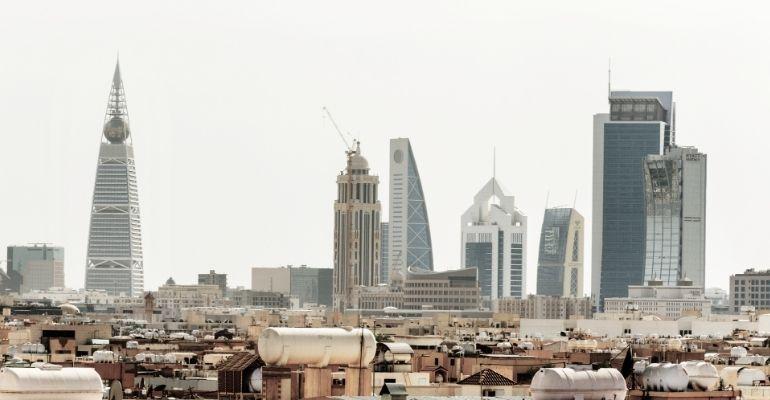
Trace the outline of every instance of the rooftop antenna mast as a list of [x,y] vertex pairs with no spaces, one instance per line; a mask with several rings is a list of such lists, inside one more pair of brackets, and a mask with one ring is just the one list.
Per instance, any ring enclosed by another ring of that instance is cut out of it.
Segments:
[[496,183],[497,185],[496,178],[496,148],[497,147],[493,146],[493,196],[496,196],[495,189]]
[[576,207],[576,203],[578,194],[578,190],[576,188],[573,201],[573,209],[577,208]]
[[611,57],[609,57],[608,60],[608,100],[611,96]]

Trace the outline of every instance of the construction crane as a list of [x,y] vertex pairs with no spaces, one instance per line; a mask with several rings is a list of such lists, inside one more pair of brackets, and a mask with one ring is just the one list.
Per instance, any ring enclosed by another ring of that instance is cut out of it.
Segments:
[[[354,146],[351,146],[347,139],[346,139],[345,135],[338,126],[332,115],[327,108],[323,105],[322,110],[327,117],[328,117],[339,136],[342,140],[347,148],[350,152],[354,151]],[[356,141],[352,137],[348,132],[348,137],[352,138],[354,145]]]
[[[354,185],[352,179],[352,156],[357,153],[356,142],[353,138],[353,147],[348,141],[331,114],[327,108],[323,105],[322,110],[329,119],[340,137],[346,146],[347,164],[346,174],[347,176],[346,183],[345,198],[339,200],[344,200],[346,207],[345,223],[346,227],[345,234],[345,252],[338,255],[344,258],[341,263],[343,271],[339,272],[344,274],[345,290],[341,291],[344,297],[341,302],[339,311],[343,311],[351,305],[347,304],[351,297],[351,290],[355,283],[351,263],[353,244],[353,223],[352,225],[353,204],[350,197],[353,192]],[[360,314],[359,316],[359,326],[360,324]],[[338,292],[335,288],[334,292]]]

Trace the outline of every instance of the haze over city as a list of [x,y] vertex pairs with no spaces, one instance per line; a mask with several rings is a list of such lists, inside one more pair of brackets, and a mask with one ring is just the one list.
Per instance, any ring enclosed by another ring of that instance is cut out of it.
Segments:
[[[66,286],[83,287],[90,208],[106,100],[118,52],[132,127],[142,212],[145,288],[157,288],[171,275],[179,282],[194,282],[195,274],[213,268],[230,276],[230,285],[249,285],[250,267],[292,264],[331,268],[333,257],[333,208],[336,175],[345,167],[345,146],[320,108],[328,107],[343,130],[360,139],[362,152],[386,194],[389,138],[409,137],[415,153],[428,206],[436,270],[460,268],[460,217],[492,174],[492,148],[496,148],[496,175],[528,220],[528,292],[534,293],[540,228],[545,204],[574,206],[586,217],[585,293],[590,293],[592,198],[592,116],[607,111],[608,60],[612,58],[612,89],[672,90],[677,106],[677,143],[696,146],[709,156],[706,286],[728,287],[728,276],[750,267],[767,267],[770,215],[760,210],[770,197],[764,153],[770,141],[763,131],[763,117],[770,105],[770,56],[763,50],[770,37],[766,27],[770,16],[762,2],[726,13],[719,6],[702,2],[591,3],[555,2],[545,4],[406,2],[377,7],[356,2],[234,3],[229,4],[132,2],[106,10],[99,1],[41,5],[0,5],[0,119],[0,178],[6,184],[0,216],[0,246],[44,241],[65,247]],[[387,215],[387,198],[383,196],[383,215]]]

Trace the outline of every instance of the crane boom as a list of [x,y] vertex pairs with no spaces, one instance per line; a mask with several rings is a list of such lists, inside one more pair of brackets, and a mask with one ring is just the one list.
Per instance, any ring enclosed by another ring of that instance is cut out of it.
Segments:
[[346,147],[349,151],[352,151],[353,149],[345,137],[345,136],[336,123],[336,122],[331,114],[327,108],[328,107],[322,106],[322,110],[329,119],[340,137],[343,141]]

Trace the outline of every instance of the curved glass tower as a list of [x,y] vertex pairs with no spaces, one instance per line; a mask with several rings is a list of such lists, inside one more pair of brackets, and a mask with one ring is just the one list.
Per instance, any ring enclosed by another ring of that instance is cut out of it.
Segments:
[[[410,266],[426,270],[433,270],[432,244],[426,203],[419,174],[409,139],[405,138],[397,138],[390,141],[390,183],[389,213],[390,217],[388,222],[389,236],[389,253],[388,261],[390,265],[382,266],[390,272],[398,271],[403,277]],[[383,277],[390,281],[394,276]]]
[[135,163],[125,96],[119,65],[116,65],[105,116],[102,141],[100,148],[96,174],[89,232],[85,286],[89,290],[98,289],[105,290],[112,295],[139,296],[144,292],[143,263],[140,216]]

